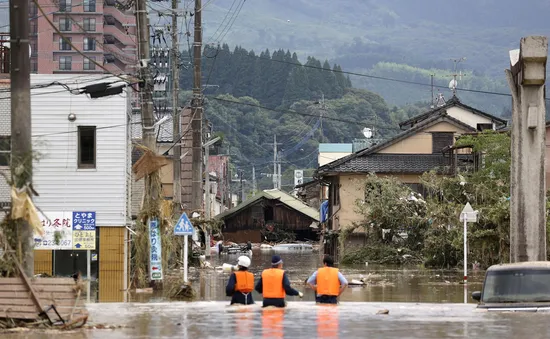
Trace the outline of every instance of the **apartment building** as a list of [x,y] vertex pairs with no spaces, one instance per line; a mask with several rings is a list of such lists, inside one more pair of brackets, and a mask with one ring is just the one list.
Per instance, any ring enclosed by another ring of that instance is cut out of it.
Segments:
[[[137,54],[136,21],[130,9],[117,0],[37,0],[40,6],[46,14],[44,17],[32,1],[30,5],[31,72],[43,74],[62,73],[105,73],[105,71],[96,65],[92,60],[103,66],[111,73],[120,74],[133,72],[137,63]],[[70,40],[70,44],[49,24],[48,19],[56,26],[64,37]],[[84,53],[89,58],[84,58],[76,49]]]

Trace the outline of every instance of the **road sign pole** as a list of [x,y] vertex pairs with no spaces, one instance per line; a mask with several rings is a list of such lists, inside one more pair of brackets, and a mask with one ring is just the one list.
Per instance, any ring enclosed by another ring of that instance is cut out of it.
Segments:
[[464,284],[467,284],[467,272],[468,266],[467,259],[467,231],[468,213],[464,213],[463,217],[464,227]]
[[184,238],[184,252],[183,250],[184,256],[183,260],[184,266],[184,283],[187,283],[188,281],[188,235],[185,235]]
[[91,251],[89,250],[87,250],[87,303],[90,303],[90,299],[91,279]]

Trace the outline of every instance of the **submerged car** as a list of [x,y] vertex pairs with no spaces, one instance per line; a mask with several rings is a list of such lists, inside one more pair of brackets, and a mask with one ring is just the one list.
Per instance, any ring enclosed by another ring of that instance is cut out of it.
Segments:
[[488,311],[513,312],[550,312],[550,262],[522,262],[518,263],[494,265],[487,270],[482,291],[472,292],[472,298],[479,302],[477,308]]

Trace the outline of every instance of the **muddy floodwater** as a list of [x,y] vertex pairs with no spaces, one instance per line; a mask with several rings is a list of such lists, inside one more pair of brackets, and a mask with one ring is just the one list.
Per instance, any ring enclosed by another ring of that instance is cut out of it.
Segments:
[[[313,291],[305,288],[304,281],[319,264],[319,254],[281,254],[294,287],[305,293],[304,300],[290,296],[287,309],[262,309],[259,304],[243,307],[230,307],[224,289],[229,275],[215,270],[191,270],[190,275],[199,300],[192,302],[170,302],[155,294],[134,294],[130,303],[106,304],[93,303],[89,305],[90,318],[93,323],[114,325],[123,327],[112,330],[80,330],[68,333],[26,332],[1,334],[2,338],[11,339],[34,338],[38,339],[133,338],[325,338],[518,338],[550,338],[549,314],[539,313],[489,313],[477,311],[469,296],[472,291],[480,289],[483,272],[472,272],[467,289],[461,284],[462,274],[460,270],[427,270],[416,267],[379,267],[372,264],[340,268],[349,280],[363,277],[367,282],[366,286],[349,288],[342,296],[340,306],[315,306]],[[263,268],[269,266],[271,253],[254,252],[251,269],[257,277]],[[214,267],[226,263],[235,263],[237,255],[214,257],[207,259]],[[387,310],[390,314],[376,314],[381,310]],[[253,295],[257,303],[261,300],[260,296]],[[469,303],[463,303],[465,294]]]

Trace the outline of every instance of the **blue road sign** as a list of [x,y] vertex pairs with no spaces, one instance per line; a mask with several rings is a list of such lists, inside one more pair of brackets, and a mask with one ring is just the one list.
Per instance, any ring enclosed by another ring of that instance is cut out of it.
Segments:
[[194,231],[193,227],[190,220],[185,212],[184,212],[179,219],[174,229],[174,235],[192,235]]

